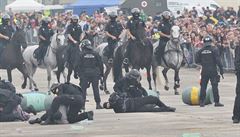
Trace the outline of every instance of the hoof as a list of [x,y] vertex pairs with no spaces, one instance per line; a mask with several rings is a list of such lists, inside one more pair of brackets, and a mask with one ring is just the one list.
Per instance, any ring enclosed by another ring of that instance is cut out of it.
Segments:
[[34,91],[39,91],[39,89],[38,88],[34,88]]
[[160,95],[160,92],[158,91],[155,92],[159,95]]
[[175,95],[180,95],[179,92],[175,91]]
[[107,94],[109,94],[111,93],[107,90],[103,91]]
[[104,90],[104,89],[103,85],[101,85],[99,86],[100,90]]
[[168,86],[164,86],[164,89],[168,91],[169,89],[169,87]]
[[21,88],[24,89],[26,88],[26,84],[22,84]]

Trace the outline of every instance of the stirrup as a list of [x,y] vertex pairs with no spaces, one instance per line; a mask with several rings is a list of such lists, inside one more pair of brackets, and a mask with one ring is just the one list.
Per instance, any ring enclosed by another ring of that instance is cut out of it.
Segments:
[[113,63],[113,59],[111,58],[109,58],[108,61],[109,64],[112,64]]
[[127,65],[129,63],[129,59],[127,58],[126,57],[123,61],[123,64]]

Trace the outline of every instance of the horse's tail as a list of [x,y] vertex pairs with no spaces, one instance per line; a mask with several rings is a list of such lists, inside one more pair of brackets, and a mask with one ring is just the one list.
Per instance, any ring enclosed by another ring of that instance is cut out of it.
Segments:
[[123,46],[121,46],[119,47],[118,47],[115,53],[114,59],[113,62],[113,76],[114,82],[117,82],[122,76],[122,67],[123,57],[121,48]]

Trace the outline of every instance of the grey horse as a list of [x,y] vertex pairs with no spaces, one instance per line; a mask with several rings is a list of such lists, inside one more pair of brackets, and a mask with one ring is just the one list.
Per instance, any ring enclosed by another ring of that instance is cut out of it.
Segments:
[[[152,65],[153,69],[153,78],[155,86],[155,91],[157,91],[156,80],[158,72],[158,66],[162,66],[164,68],[162,72],[163,75],[165,79],[165,90],[169,90],[169,85],[168,87],[169,82],[168,80],[167,73],[169,69],[173,69],[175,71],[174,82],[174,89],[175,95],[179,95],[179,93],[177,89],[181,86],[180,85],[179,71],[184,57],[182,49],[180,45],[180,28],[177,26],[173,26],[171,29],[171,37],[169,41],[166,45],[165,51],[163,57],[160,64],[157,60],[158,60],[156,55],[153,56],[153,61]],[[156,50],[156,46],[157,48],[159,42],[155,42],[157,43],[154,43],[154,51]]]

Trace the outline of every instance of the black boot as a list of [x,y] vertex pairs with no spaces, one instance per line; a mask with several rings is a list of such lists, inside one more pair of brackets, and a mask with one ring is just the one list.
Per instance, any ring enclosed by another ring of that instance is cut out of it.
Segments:
[[103,108],[100,103],[96,103],[96,109],[103,109]]
[[223,107],[224,105],[218,102],[217,103],[216,102],[214,106],[217,107]]
[[27,106],[27,109],[24,111],[30,114],[31,113],[35,115],[37,114],[36,110],[35,109],[31,104],[28,108]]
[[93,120],[94,113],[92,112],[94,111],[91,111],[87,112],[88,121],[89,120]]
[[39,118],[36,119],[27,121],[30,123],[28,124],[39,124],[43,121]]
[[205,101],[200,100],[200,107],[205,107]]

